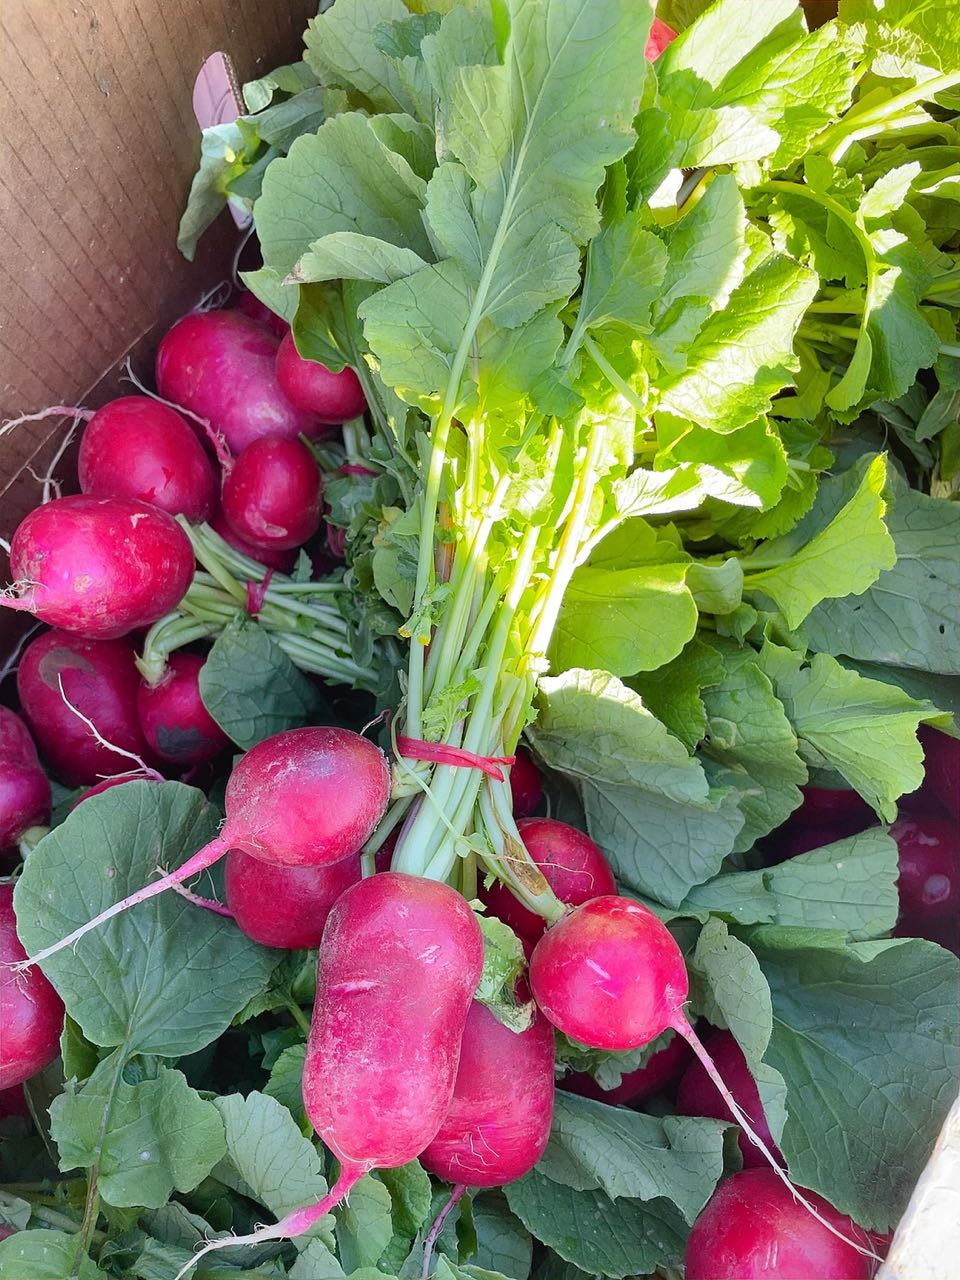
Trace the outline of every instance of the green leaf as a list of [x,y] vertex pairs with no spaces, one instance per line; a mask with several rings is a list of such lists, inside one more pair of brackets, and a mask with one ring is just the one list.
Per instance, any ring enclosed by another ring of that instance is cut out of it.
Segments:
[[291,1113],[302,1132],[308,1123],[302,1097],[302,1081],[306,1050],[306,1044],[294,1044],[282,1051],[271,1069],[269,1079],[264,1088],[264,1093],[277,1101]]
[[724,664],[717,651],[695,638],[677,658],[652,674],[641,673],[631,679],[630,685],[641,697],[647,708],[692,752],[706,731],[706,711],[701,694],[704,688],[721,680],[724,675]]
[[200,674],[200,692],[204,705],[223,730],[239,747],[246,750],[278,732],[306,724],[317,711],[318,697],[313,685],[265,630],[251,621],[242,620],[228,624],[209,651]]
[[300,282],[319,282],[342,279],[351,279],[384,283],[389,283],[412,274],[426,265],[420,255],[410,250],[379,239],[350,232],[336,232],[315,241],[300,259],[288,279]]
[[305,61],[312,72],[324,83],[345,89],[357,106],[371,106],[379,112],[408,111],[412,105],[409,86],[396,59],[384,51],[382,40],[378,39],[381,27],[388,31],[388,24],[401,24],[411,16],[400,0],[338,0],[338,4],[312,19],[305,35]]
[[765,509],[774,505],[781,496],[788,477],[787,456],[779,434],[767,419],[761,418],[723,434],[674,418],[670,413],[660,412],[657,416],[657,429],[660,448],[657,457],[657,466],[693,466],[704,494],[726,503],[753,508]]
[[390,1195],[394,1231],[412,1239],[426,1222],[430,1211],[432,1199],[430,1179],[417,1160],[395,1168],[378,1170],[376,1177],[387,1189]]
[[956,1092],[960,1065],[957,1048],[958,959],[933,944],[915,940],[855,944],[840,948],[794,944],[790,931],[759,929],[750,938],[772,992],[774,1023],[768,1058],[787,1080],[789,1116],[781,1143],[793,1175],[866,1227],[884,1231],[899,1219]]
[[229,122],[204,129],[202,133],[200,163],[192,181],[186,207],[180,221],[177,238],[177,248],[189,262],[193,260],[200,237],[227,205],[227,188],[231,178],[243,170],[250,162],[244,154],[245,141],[237,122]]
[[528,1231],[508,1207],[501,1193],[482,1193],[473,1201],[472,1210],[478,1245],[475,1262],[478,1267],[499,1272],[516,1280],[526,1280],[532,1265],[533,1242]]
[[674,414],[716,431],[727,432],[745,426],[768,410],[772,396],[793,381],[792,376],[798,365],[792,349],[794,335],[806,309],[816,293],[818,283],[816,275],[788,258],[773,254],[746,277],[732,293],[727,307],[708,318],[688,351],[685,371],[664,381],[660,405]]
[[484,968],[473,998],[487,1006],[502,1023],[518,1032],[527,1029],[531,1024],[535,1007],[530,1002],[518,1003],[515,990],[517,980],[525,966],[524,951],[519,939],[509,926],[495,917],[478,913],[477,917],[484,939]]
[[657,297],[667,268],[667,253],[663,245],[651,231],[644,229],[641,214],[627,213],[623,219],[603,228],[591,241],[587,252],[583,287],[574,335],[597,330],[611,324],[620,324],[641,332],[649,327],[651,305]]
[[365,1267],[374,1267],[393,1237],[390,1191],[382,1183],[368,1174],[354,1186],[347,1200],[338,1212],[336,1223],[337,1250],[340,1262],[348,1275]]
[[0,1280],[54,1280],[100,1280],[105,1274],[88,1258],[80,1256],[80,1241],[78,1236],[50,1230],[20,1231],[0,1242]]
[[123,1054],[116,1054],[105,1060],[82,1087],[69,1083],[50,1108],[51,1134],[60,1149],[60,1169],[89,1168],[98,1163],[98,1185],[105,1202],[117,1206],[161,1207],[174,1191],[190,1192],[207,1176],[225,1152],[223,1125],[214,1106],[189,1087],[182,1073],[160,1066],[157,1078],[130,1085],[123,1077]]
[[243,83],[242,94],[246,108],[249,113],[257,113],[270,105],[278,91],[287,94],[296,94],[317,84],[316,78],[304,61],[278,67],[267,75]]
[[[122,913],[42,965],[88,1040],[109,1049],[123,1044],[126,1052],[176,1056],[194,1053],[221,1035],[239,1010],[265,985],[277,957],[244,937],[231,921],[194,906],[170,891]],[[17,884],[15,899],[20,937],[31,954],[52,943],[153,879],[157,866],[176,867],[218,834],[219,816],[199,791],[181,784],[134,781],[88,799],[35,848]]]
[[866,468],[854,494],[825,526],[821,527],[816,507],[789,535],[766,542],[756,554],[744,558],[745,592],[759,592],[775,601],[791,629],[797,628],[816,605],[825,599],[861,594],[875,583],[882,571],[893,567],[897,555],[894,542],[883,520],[886,510],[883,492],[887,477],[885,458],[879,454]]

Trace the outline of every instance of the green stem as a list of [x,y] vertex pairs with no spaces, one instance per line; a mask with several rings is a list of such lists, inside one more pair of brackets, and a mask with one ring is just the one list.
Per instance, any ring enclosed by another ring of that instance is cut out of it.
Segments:
[[585,336],[583,340],[583,345],[606,378],[624,397],[641,416],[646,415],[647,407],[627,381],[621,376],[612,364],[608,361],[592,338]]
[[297,1002],[291,998],[285,1002],[288,1010],[296,1023],[305,1036],[309,1037],[311,1028],[310,1022]]
[[934,77],[915,87],[890,98],[880,105],[859,110],[855,107],[822,135],[819,141],[821,148],[830,147],[828,155],[832,163],[837,164],[858,133],[862,136],[862,126],[888,123],[907,108],[924,101],[930,102],[938,93],[946,91],[960,83],[960,72],[951,72]]

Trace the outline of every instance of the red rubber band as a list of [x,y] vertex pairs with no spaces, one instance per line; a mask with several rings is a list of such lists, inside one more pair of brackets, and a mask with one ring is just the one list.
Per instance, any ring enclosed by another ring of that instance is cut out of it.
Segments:
[[259,584],[249,579],[246,584],[246,608],[249,615],[254,619],[258,617],[265,601],[265,596],[274,572],[274,569],[267,569],[263,579]]
[[516,756],[502,756],[498,757],[482,756],[469,751],[446,744],[434,743],[398,735],[396,743],[399,754],[404,758],[459,767],[476,768],[497,781],[502,782],[506,779],[500,765],[512,766],[516,760]]

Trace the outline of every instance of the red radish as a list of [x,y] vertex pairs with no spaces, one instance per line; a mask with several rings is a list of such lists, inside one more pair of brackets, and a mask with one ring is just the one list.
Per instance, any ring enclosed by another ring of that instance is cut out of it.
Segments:
[[297,550],[283,550],[263,548],[254,546],[237,535],[227,521],[221,509],[217,509],[209,522],[210,527],[234,549],[265,566],[288,575],[296,564]]
[[6,1239],[17,1233],[15,1228],[0,1224],[0,1240]]
[[37,968],[26,974],[17,973],[13,966],[26,959],[26,954],[16,932],[12,884],[0,882],[0,1028],[0,1090],[20,1084],[41,1070],[57,1056],[64,1019],[64,1007],[57,993],[43,974]]
[[300,441],[266,437],[249,444],[240,454],[223,485],[222,506],[224,517],[237,535],[255,546],[279,550],[289,550],[300,546],[318,530],[320,522],[321,475],[312,454]]
[[244,290],[239,296],[235,305],[235,309],[257,323],[266,328],[281,338],[289,331],[289,323],[274,312],[250,291]]
[[844,1238],[860,1241],[865,1251],[871,1248],[868,1234],[814,1192],[805,1193],[832,1230],[810,1215],[769,1169],[748,1169],[730,1176],[715,1192],[695,1223],[685,1250],[685,1280],[868,1280],[872,1273],[872,1259]]
[[390,869],[393,855],[401,830],[397,828],[390,834],[375,854],[375,866],[378,873],[386,871]]
[[242,932],[255,941],[270,947],[291,949],[319,947],[329,911],[345,890],[361,878],[360,859],[354,855],[331,865],[293,867],[273,865],[239,850],[231,850],[226,857],[225,883],[227,904]]
[[97,410],[84,430],[77,459],[81,492],[92,496],[135,499],[158,507],[173,515],[182,514],[192,523],[207,520],[216,505],[217,485],[214,469],[192,427],[174,410],[150,397],[133,395],[117,399]]
[[[25,648],[16,677],[22,709],[50,766],[68,785],[93,784],[102,777],[132,770],[140,759],[150,761],[150,750],[139,724],[136,707],[140,680],[135,663],[135,651],[129,639],[90,640],[55,630],[39,635]],[[103,742],[99,740],[86,721],[92,723]]]
[[576,1094],[612,1105],[624,1105],[640,1101],[659,1093],[671,1083],[690,1059],[691,1051],[685,1040],[680,1035],[674,1035],[665,1047],[652,1054],[645,1066],[624,1074],[619,1085],[609,1090],[602,1089],[594,1077],[586,1073],[571,1073],[560,1082],[562,1088]]
[[199,676],[205,661],[198,655],[177,652],[169,657],[165,673],[160,683],[154,686],[141,682],[137,696],[137,711],[141,727],[149,746],[161,759],[183,765],[202,763],[213,759],[230,745],[230,740],[205,708],[200,695]]
[[360,382],[353,369],[346,367],[336,374],[318,362],[305,359],[298,353],[292,334],[288,332],[281,342],[276,361],[276,371],[280,387],[289,401],[303,411],[315,415],[318,421],[327,425],[337,425],[361,415],[366,410],[366,402]]
[[649,61],[654,61],[676,37],[677,33],[658,17],[654,16],[645,48],[645,58]]
[[0,759],[23,764],[31,764],[38,761],[37,748],[28,728],[21,718],[8,708],[0,705]]
[[[704,1047],[739,1104],[750,1119],[754,1128],[770,1151],[784,1164],[782,1155],[773,1140],[764,1114],[757,1085],[738,1042],[729,1031],[720,1030],[704,1041]],[[700,1063],[694,1060],[686,1069],[677,1090],[677,1110],[679,1114],[726,1120],[729,1114],[726,1104]],[[742,1131],[738,1140],[744,1167],[762,1167],[766,1160]]]
[[526,818],[534,814],[542,799],[542,787],[539,773],[529,753],[519,746],[515,753],[515,763],[510,769],[510,784],[515,818]]
[[35,509],[20,524],[12,539],[10,563],[17,582],[10,594],[0,593],[0,605],[31,613],[51,625],[92,638],[109,640],[154,622],[177,606],[190,585],[194,568],[193,549],[185,533],[169,514],[145,503],[129,499],[77,495],[55,499]]
[[900,911],[897,934],[925,938],[956,947],[958,924],[960,917],[960,831],[952,820],[917,816],[898,819],[889,830],[898,845]]
[[7,1089],[0,1090],[0,1120],[10,1117],[29,1118],[30,1114],[23,1089],[19,1086],[13,1086]]
[[766,847],[766,864],[772,866],[791,858],[845,838],[851,833],[845,828],[795,825],[789,822],[765,840]]
[[462,1037],[459,1066],[450,1107],[435,1136],[419,1156],[425,1170],[452,1183],[475,1187],[491,1187],[516,1180],[529,1172],[541,1157],[549,1139],[554,1099],[554,1031],[538,1011],[531,1026],[520,1034],[504,1027],[483,1003],[472,1002]]
[[[568,824],[547,818],[520,819],[516,826],[526,849],[561,902],[575,906],[599,896],[617,892],[613,874],[600,848],[586,835]],[[480,897],[495,915],[509,925],[520,936],[534,942],[544,933],[545,921],[524,907],[503,884],[496,883],[480,891]]]
[[178,1280],[208,1251],[299,1235],[339,1204],[359,1178],[374,1168],[396,1168],[414,1159],[436,1135],[451,1104],[465,1023],[483,965],[483,939],[477,920],[463,897],[445,884],[393,871],[363,879],[342,895],[328,917],[318,959],[316,996],[303,1080],[304,1109],[318,1135],[340,1163],[340,1176],[327,1196],[250,1235],[217,1240],[193,1257]]
[[800,821],[806,825],[822,827],[846,825],[861,828],[876,821],[873,811],[856,791],[848,788],[826,788],[806,786],[801,788],[804,799],[802,805],[791,815],[790,822]]
[[918,732],[925,751],[925,780],[937,800],[956,821],[960,823],[960,740],[923,725]]
[[71,804],[71,811],[85,801],[114,787],[135,781],[164,781],[163,777],[158,773],[145,774],[141,773],[107,778],[83,791]]
[[228,781],[224,800],[226,820],[218,836],[176,869],[117,903],[30,959],[32,966],[72,944],[110,918],[200,874],[234,847],[274,865],[294,867],[331,865],[358,852],[378,824],[389,800],[390,774],[385,757],[378,747],[353,731],[325,726],[284,731],[254,746],[236,765]]
[[233,311],[192,312],[176,323],[161,341],[157,354],[156,375],[158,390],[164,398],[207,420],[213,429],[221,433],[231,451],[237,453],[253,441],[267,435],[293,439],[302,434],[314,437],[323,427],[314,416],[293,405],[280,390],[275,367],[279,340],[275,335],[243,314]]
[[51,810],[51,786],[40,765],[35,745],[26,726],[13,711],[0,705],[0,850],[16,845],[25,831],[33,826],[47,824]]

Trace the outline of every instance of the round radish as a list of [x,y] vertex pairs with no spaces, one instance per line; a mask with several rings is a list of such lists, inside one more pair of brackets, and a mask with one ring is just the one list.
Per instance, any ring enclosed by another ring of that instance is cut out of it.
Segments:
[[299,434],[316,435],[323,429],[316,417],[293,405],[280,390],[275,367],[279,340],[274,334],[235,310],[192,313],[179,320],[160,342],[156,364],[157,387],[163,397],[207,420],[235,454],[262,436],[278,436],[294,440]]
[[7,1089],[0,1090],[0,1120],[10,1117],[15,1117],[29,1119],[30,1115],[23,1089],[19,1086],[13,1086]]
[[612,1105],[624,1105],[640,1101],[661,1092],[672,1082],[691,1058],[690,1048],[681,1036],[675,1034],[664,1047],[651,1055],[645,1066],[624,1074],[619,1085],[609,1090],[602,1089],[593,1076],[586,1073],[571,1073],[560,1082],[563,1089],[576,1094]]
[[318,530],[320,522],[321,475],[312,454],[300,441],[277,438],[263,438],[248,445],[239,455],[223,486],[222,507],[224,517],[237,535],[251,544],[269,549],[289,550],[300,546]]
[[[767,1147],[783,1162],[781,1153],[774,1143],[764,1114],[758,1088],[738,1042],[729,1031],[720,1030],[704,1041],[704,1046],[738,1103],[742,1108]],[[677,1090],[677,1112],[682,1115],[707,1117],[724,1120],[728,1119],[729,1113],[725,1102],[700,1063],[693,1060],[686,1069]],[[766,1162],[756,1147],[742,1131],[738,1140],[744,1167],[762,1167]]]
[[169,658],[163,679],[153,687],[141,681],[137,697],[137,712],[144,735],[151,748],[161,759],[183,765],[202,763],[213,759],[230,745],[230,740],[206,709],[200,696],[199,677],[205,661],[198,655],[175,652]]
[[78,495],[53,500],[32,511],[17,528],[12,541],[10,563],[17,582],[15,595],[0,595],[0,604],[32,613],[46,623],[92,638],[115,638],[156,621],[180,602],[193,577],[194,558],[190,540],[172,517],[157,508],[136,500]]
[[77,462],[81,492],[97,497],[128,498],[148,503],[175,515],[182,514],[192,523],[207,520],[216,505],[217,483],[213,468],[192,427],[175,410],[146,396],[127,396],[111,402],[97,410],[83,431]]
[[318,362],[305,359],[298,353],[292,334],[288,332],[282,340],[276,359],[276,371],[280,387],[289,401],[303,411],[315,415],[318,421],[327,425],[338,425],[362,414],[366,407],[366,401],[358,378],[353,369],[346,367],[336,374]]
[[16,845],[25,831],[33,826],[47,824],[51,810],[51,789],[49,781],[40,765],[35,746],[27,728],[15,713],[0,705],[0,850]]
[[897,934],[926,938],[952,946],[956,945],[960,905],[960,833],[952,820],[916,816],[898,819],[889,830],[898,845],[899,863],[898,885],[900,906]]
[[524,818],[533,815],[541,803],[542,791],[540,776],[529,753],[521,747],[515,751],[515,763],[510,769],[510,783],[515,818]]
[[294,567],[297,557],[297,550],[283,550],[254,546],[237,535],[227,521],[221,509],[218,509],[208,522],[211,528],[230,546],[244,555],[280,573],[289,574]]
[[361,878],[360,858],[354,855],[331,865],[294,867],[273,865],[235,849],[227,854],[225,868],[226,902],[241,931],[253,940],[270,947],[292,949],[318,947],[330,910],[345,890]]
[[26,954],[17,936],[12,884],[0,882],[0,1028],[0,1090],[20,1084],[41,1070],[57,1056],[64,1019],[64,1007],[54,988],[37,968],[25,974],[17,973],[12,966],[25,959]]
[[38,763],[38,753],[33,737],[22,719],[7,707],[0,705],[0,759],[21,764],[31,764]]
[[844,827],[814,826],[798,825],[788,822],[765,841],[766,865],[775,865],[786,860],[845,838],[851,833]]
[[542,1156],[550,1135],[554,1094],[554,1035],[551,1026],[538,1012],[529,1028],[519,1034],[503,1026],[485,1005],[472,1002],[462,1037],[459,1065],[451,1103],[436,1135],[420,1155],[421,1164],[430,1173],[451,1182],[472,1187],[490,1187],[514,1181],[528,1173]]
[[73,800],[70,807],[71,811],[83,802],[112,788],[136,781],[163,781],[162,775],[142,774],[107,778],[85,790]]
[[[561,902],[575,906],[602,895],[617,892],[613,874],[600,848],[586,835],[568,824],[547,818],[531,818],[518,821],[517,829],[528,852]],[[543,933],[546,921],[525,908],[503,884],[496,883],[480,891],[480,897],[495,915],[506,923],[521,937],[535,942]]]
[[811,1191],[806,1194],[828,1226],[815,1219],[769,1169],[750,1169],[734,1174],[717,1189],[695,1223],[685,1251],[685,1280],[868,1280],[872,1271],[872,1259],[832,1232],[829,1227],[870,1249],[870,1239],[857,1225]]
[[137,695],[140,682],[133,645],[127,640],[89,640],[56,630],[39,635],[24,650],[16,677],[21,707],[51,768],[69,785],[94,784],[101,776],[130,771],[137,762],[100,743],[83,716],[93,724],[102,739],[125,752],[149,761],[150,751],[137,717]]
[[790,822],[800,821],[807,825],[824,827],[845,825],[861,827],[876,821],[873,811],[856,791],[848,788],[827,788],[806,786],[801,788],[804,799],[799,809],[791,815]]
[[960,823],[960,740],[923,725],[918,732],[925,751],[925,781],[937,800],[956,821]]
[[645,48],[645,58],[649,61],[654,61],[675,38],[677,33],[658,17],[654,16]]
[[280,316],[275,313],[250,291],[244,290],[240,294],[235,304],[235,309],[281,338],[289,331],[289,324]]

